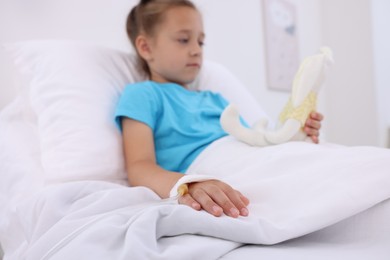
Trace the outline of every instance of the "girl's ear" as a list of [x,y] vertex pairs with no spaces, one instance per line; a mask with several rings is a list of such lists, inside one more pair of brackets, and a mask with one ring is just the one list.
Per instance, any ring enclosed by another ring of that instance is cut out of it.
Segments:
[[146,61],[151,61],[152,59],[151,47],[150,46],[150,41],[148,41],[148,38],[143,35],[139,35],[136,39],[135,43],[136,45],[137,50],[140,56]]

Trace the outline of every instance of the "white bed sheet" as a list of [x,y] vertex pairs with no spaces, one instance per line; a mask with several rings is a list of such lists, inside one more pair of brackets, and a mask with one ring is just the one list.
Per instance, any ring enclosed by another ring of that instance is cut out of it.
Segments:
[[331,259],[354,260],[365,260],[369,259],[382,260],[386,260],[390,259],[390,222],[388,218],[390,215],[390,199],[371,209],[319,231],[315,232],[311,234],[272,246],[244,245],[220,258],[224,260],[245,259],[280,260],[288,259],[291,260],[327,260]]
[[[129,188],[123,185],[102,181],[84,181],[45,186],[39,161],[39,147],[32,117],[27,112],[22,97],[2,112],[0,119],[0,144],[2,148],[0,154],[2,179],[0,185],[0,198],[3,205],[0,214],[0,240],[3,244],[7,259],[105,259],[109,257],[114,259],[216,259],[221,257],[228,259],[284,259],[335,259],[389,259],[389,233],[390,205],[386,188],[390,187],[388,179],[384,179],[363,196],[354,197],[349,193],[340,205],[348,208],[339,212],[331,212],[305,225],[299,226],[299,217],[318,212],[312,208],[304,208],[305,212],[292,212],[294,217],[273,218],[266,206],[258,201],[252,201],[250,218],[232,219],[228,217],[215,218],[204,212],[197,212],[185,206],[177,206],[174,201],[161,202],[153,192],[144,188]],[[226,164],[218,166],[218,158],[212,158],[213,150],[198,159],[192,168],[193,173],[204,171],[209,167],[216,170],[216,175],[224,173]],[[363,183],[352,183],[366,190],[370,187],[365,181],[379,181],[365,178]],[[247,243],[271,244],[280,242],[271,246],[242,246]],[[247,182],[235,183],[245,191]],[[384,158],[388,151],[378,150],[378,154]],[[233,176],[228,176],[227,181],[238,182]],[[200,162],[209,159],[214,165]],[[383,161],[379,169],[389,165]],[[274,225],[287,224],[281,229]],[[267,218],[262,220],[262,214],[261,210]],[[345,202],[351,202],[350,208]],[[271,196],[273,192],[264,194]],[[298,236],[304,237],[291,239]]]

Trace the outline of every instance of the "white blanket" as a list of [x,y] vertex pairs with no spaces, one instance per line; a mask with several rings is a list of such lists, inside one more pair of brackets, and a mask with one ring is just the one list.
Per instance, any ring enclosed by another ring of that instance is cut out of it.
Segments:
[[[292,143],[263,148],[253,148],[237,142],[229,137],[220,140],[204,151],[189,170],[189,174],[206,174],[222,178],[251,199],[250,217],[234,219],[226,216],[216,218],[202,211],[198,212],[186,206],[178,205],[173,200],[161,201],[151,190],[144,188],[133,188],[102,181],[85,181],[65,183],[43,187],[36,181],[33,189],[24,182],[11,183],[11,176],[18,174],[24,177],[40,173],[34,156],[37,149],[35,142],[22,142],[31,137],[31,131],[27,131],[29,125],[10,120],[4,123],[0,137],[2,166],[2,195],[8,194],[9,202],[1,213],[0,237],[4,247],[7,259],[204,259],[217,259],[243,243],[258,244],[274,244],[316,231],[350,217],[388,199],[390,195],[390,150],[371,147],[348,147],[332,145],[316,145],[304,143]],[[18,154],[17,160],[11,161],[11,154]],[[27,192],[15,195],[15,190]]]
[[262,148],[250,147],[231,138],[227,137],[215,143],[197,159],[188,171],[193,174],[208,174],[221,178],[248,196],[251,201],[249,209],[251,213],[250,219],[256,221],[256,227],[252,227],[256,238],[252,238],[251,243],[272,244],[303,235],[333,224],[367,209],[380,202],[390,198],[390,150],[371,147],[347,147],[330,144],[317,145],[301,142],[292,142],[280,145]]

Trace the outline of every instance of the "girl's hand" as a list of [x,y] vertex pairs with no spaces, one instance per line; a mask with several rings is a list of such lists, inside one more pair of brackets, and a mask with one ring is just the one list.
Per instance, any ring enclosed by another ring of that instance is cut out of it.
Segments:
[[312,112],[309,117],[306,121],[304,128],[304,132],[311,138],[314,143],[319,143],[319,131],[321,127],[321,121],[323,120],[324,116],[320,113],[316,112]]
[[235,218],[242,216],[248,216],[249,214],[248,209],[245,207],[249,204],[249,200],[238,191],[235,190],[227,184],[217,180],[208,180],[210,181],[197,182],[188,184],[188,193],[179,198],[179,203],[187,205],[196,210],[200,210],[203,209],[209,213],[217,217],[221,216],[224,213],[229,216]]

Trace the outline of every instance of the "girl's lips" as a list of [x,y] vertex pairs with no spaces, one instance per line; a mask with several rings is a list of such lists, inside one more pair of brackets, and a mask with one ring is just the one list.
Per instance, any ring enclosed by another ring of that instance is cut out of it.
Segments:
[[196,63],[191,63],[186,65],[189,67],[195,67],[200,68],[200,64]]

